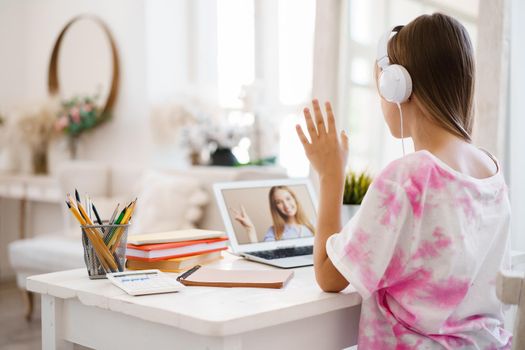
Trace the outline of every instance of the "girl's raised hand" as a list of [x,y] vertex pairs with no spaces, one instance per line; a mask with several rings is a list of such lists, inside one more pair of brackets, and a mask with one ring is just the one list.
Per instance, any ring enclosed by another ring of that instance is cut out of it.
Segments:
[[325,124],[319,102],[316,98],[312,103],[315,117],[312,117],[309,107],[304,109],[304,115],[310,140],[310,142],[306,136],[300,125],[296,125],[296,130],[305,151],[306,155],[312,166],[317,172],[321,178],[333,178],[336,180],[344,179],[344,175],[348,151],[348,136],[342,131],[339,139],[336,129],[335,120],[330,102],[325,103],[327,119],[327,124]]

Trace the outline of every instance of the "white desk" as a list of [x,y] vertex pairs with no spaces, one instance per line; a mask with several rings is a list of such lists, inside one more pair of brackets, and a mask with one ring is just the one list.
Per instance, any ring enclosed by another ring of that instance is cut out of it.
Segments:
[[20,211],[19,238],[22,239],[26,237],[25,227],[26,221],[26,207],[27,203],[33,201],[37,202],[56,203],[60,203],[63,196],[60,192],[57,179],[51,176],[41,175],[16,175],[0,174],[0,198],[16,199],[20,201]]
[[[186,287],[183,291],[176,293],[135,297],[129,296],[106,280],[89,280],[85,268],[29,277],[26,286],[31,291],[42,294],[42,331],[43,349],[67,348],[71,350],[74,343],[97,349],[312,349],[340,349],[356,344],[361,298],[351,287],[345,292],[337,294],[322,292],[316,284],[312,267],[295,269],[295,276],[284,289]],[[224,268],[266,269],[270,267],[240,259],[226,253],[224,259],[214,265]]]

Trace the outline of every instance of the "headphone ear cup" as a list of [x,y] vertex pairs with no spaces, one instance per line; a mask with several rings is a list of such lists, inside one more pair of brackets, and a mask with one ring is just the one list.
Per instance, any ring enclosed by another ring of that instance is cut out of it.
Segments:
[[401,65],[394,64],[384,68],[379,77],[379,91],[382,97],[389,102],[398,103],[402,103],[408,100],[412,92],[412,80],[407,70]]

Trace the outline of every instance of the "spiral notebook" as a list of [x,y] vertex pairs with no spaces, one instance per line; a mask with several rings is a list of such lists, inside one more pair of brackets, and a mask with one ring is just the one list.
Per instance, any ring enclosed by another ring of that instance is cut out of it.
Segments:
[[293,276],[293,270],[227,270],[204,267],[197,265],[196,266],[177,277],[178,281],[186,286],[199,286],[222,287],[240,287],[263,288],[272,288],[279,289],[286,285]]

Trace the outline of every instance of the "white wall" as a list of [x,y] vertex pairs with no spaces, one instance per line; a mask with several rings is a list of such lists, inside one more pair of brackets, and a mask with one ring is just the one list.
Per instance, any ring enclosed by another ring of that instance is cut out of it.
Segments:
[[[77,0],[73,2],[65,0],[29,0],[23,1],[5,0],[0,3],[0,44],[2,48],[0,71],[0,111],[7,111],[13,107],[44,100],[47,95],[47,72],[50,54],[56,37],[66,22],[76,15],[83,13],[91,13],[99,16],[108,24],[114,36],[119,51],[121,71],[120,88],[113,114],[113,119],[107,124],[85,135],[79,147],[79,157],[85,159],[94,159],[106,161],[148,162],[151,148],[150,144],[148,96],[147,90],[146,35],[145,2],[142,0],[129,1],[123,0]],[[56,153],[63,152],[65,157],[65,150],[54,147],[52,159],[61,158]]]
[[[63,26],[73,17],[82,13],[91,13],[99,16],[108,24],[116,42],[120,57],[120,88],[113,114],[113,120],[84,136],[79,148],[79,157],[83,159],[98,160],[115,163],[149,163],[151,158],[151,138],[149,124],[149,109],[147,76],[145,0],[77,0],[73,1],[63,0],[0,0],[0,112],[6,113],[14,108],[43,101],[47,96],[47,74],[49,59],[54,42]],[[6,249],[7,243],[18,238],[18,202],[3,199],[0,204],[0,280],[8,277],[13,274],[7,264]],[[28,229],[27,236],[31,236],[61,230],[62,220],[56,220],[61,211],[57,205],[31,205],[30,215],[33,221],[28,220],[26,225]],[[59,161],[67,157],[67,150],[59,143],[53,146],[50,153],[51,171],[55,171]],[[25,171],[30,170],[26,161]],[[169,78],[177,79],[175,74]]]

